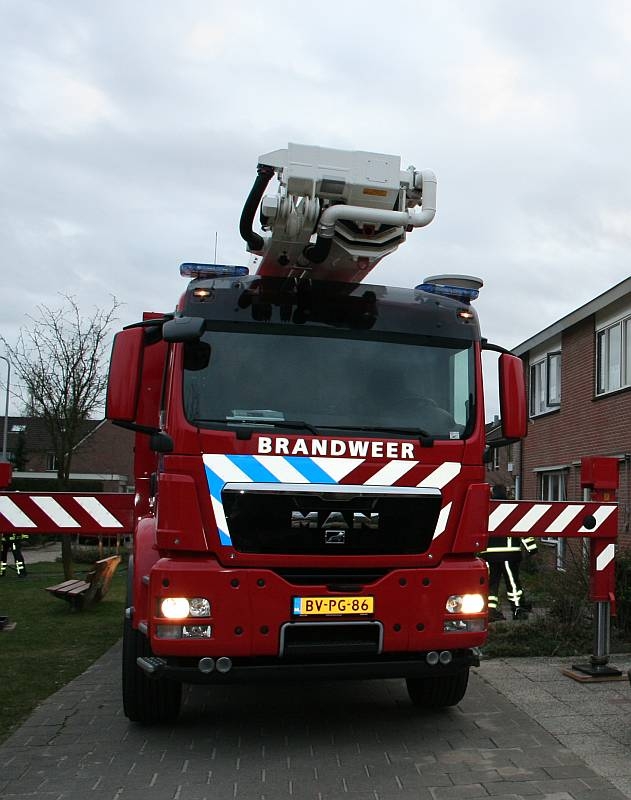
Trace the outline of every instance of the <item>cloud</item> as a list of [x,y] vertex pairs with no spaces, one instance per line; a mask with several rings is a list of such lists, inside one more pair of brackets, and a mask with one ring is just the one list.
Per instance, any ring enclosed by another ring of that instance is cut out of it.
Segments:
[[0,242],[3,254],[0,289],[7,301],[0,328],[10,338],[38,302],[54,303],[58,291],[75,292],[88,307],[113,294],[126,303],[123,322],[136,320],[144,310],[172,309],[184,285],[176,270],[183,260],[212,260],[216,233],[220,261],[247,264],[248,257],[238,233],[239,213],[255,176],[258,155],[296,142],[400,154],[403,164],[433,169],[438,177],[438,214],[429,228],[411,233],[406,244],[374,270],[374,281],[413,286],[427,275],[446,272],[479,274],[486,282],[478,304],[484,333],[503,345],[514,346],[629,274],[631,95],[630,13],[625,2],[576,0],[569,15],[565,5],[532,0],[515,3],[486,0],[419,3],[395,0],[387,6],[355,0],[337,5],[333,14],[315,14],[299,4],[188,0],[177,7],[162,0],[94,5],[71,0],[26,3],[6,0],[0,32]]

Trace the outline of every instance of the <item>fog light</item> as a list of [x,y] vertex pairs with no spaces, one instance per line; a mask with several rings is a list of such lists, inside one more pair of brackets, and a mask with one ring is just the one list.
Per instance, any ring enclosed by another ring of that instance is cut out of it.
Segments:
[[157,638],[164,639],[178,639],[182,637],[182,626],[178,625],[162,625],[158,624],[156,628],[156,634]]
[[452,660],[452,652],[445,650],[440,652],[439,656],[439,660],[441,664],[445,665],[449,664]]
[[168,619],[181,619],[186,618],[189,614],[189,602],[187,598],[179,597],[172,597],[168,598],[164,598],[161,603],[161,612],[164,617]]
[[212,638],[212,627],[209,625],[186,625],[182,627],[182,638]]
[[448,619],[444,621],[443,629],[445,633],[458,632],[481,632],[485,630],[485,618],[476,618],[474,619],[465,620],[461,619],[453,620]]
[[435,666],[439,661],[439,656],[438,652],[434,651],[429,651],[426,656],[426,662],[431,666]]

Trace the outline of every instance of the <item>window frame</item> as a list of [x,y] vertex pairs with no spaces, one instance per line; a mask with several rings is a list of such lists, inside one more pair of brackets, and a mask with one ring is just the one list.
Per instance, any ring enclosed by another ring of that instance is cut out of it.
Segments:
[[[546,359],[546,402],[548,407],[553,408],[561,406],[561,350],[547,352]],[[556,388],[556,394],[554,398],[552,396],[551,379],[552,371],[551,367],[554,361],[555,365],[555,372],[557,373]]]
[[[555,502],[567,500],[567,488],[568,468],[561,468],[559,469],[543,470],[538,473],[538,494],[541,502]],[[542,544],[556,547],[556,569],[559,571],[565,571],[567,547],[567,542],[565,538],[561,537],[540,537]],[[556,479],[556,490],[553,486],[550,479]],[[547,488],[545,485],[547,479]]]
[[[595,380],[595,397],[601,397],[631,387],[631,315],[626,315],[595,329],[595,355],[596,359]],[[618,332],[617,370],[617,374],[613,376],[611,356],[614,330]]]
[[[562,350],[560,348],[543,353],[529,364],[529,393],[528,397],[529,405],[529,416],[533,418],[554,411],[560,407],[562,394],[561,365]],[[553,364],[556,375],[556,391],[553,395],[553,388],[551,384],[551,378],[553,371]]]

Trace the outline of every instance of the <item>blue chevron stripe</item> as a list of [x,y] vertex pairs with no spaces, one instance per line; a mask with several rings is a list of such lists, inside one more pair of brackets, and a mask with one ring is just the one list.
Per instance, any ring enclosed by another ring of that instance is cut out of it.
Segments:
[[293,457],[286,457],[287,462],[305,477],[311,483],[320,483],[334,484],[338,483],[311,459],[312,458],[295,456]]

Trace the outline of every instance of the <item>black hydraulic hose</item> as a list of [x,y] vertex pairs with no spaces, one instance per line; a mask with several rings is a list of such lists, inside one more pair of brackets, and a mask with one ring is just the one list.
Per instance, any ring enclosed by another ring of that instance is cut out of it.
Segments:
[[315,243],[309,245],[304,249],[303,254],[310,262],[317,264],[322,263],[328,256],[330,252],[333,240],[332,238],[327,238],[320,236],[318,236]]
[[263,248],[264,240],[260,235],[253,231],[253,223],[255,215],[266,188],[270,180],[274,173],[274,168],[260,163],[257,167],[257,176],[243,208],[240,220],[240,234],[248,246],[250,250],[254,252],[259,251]]

